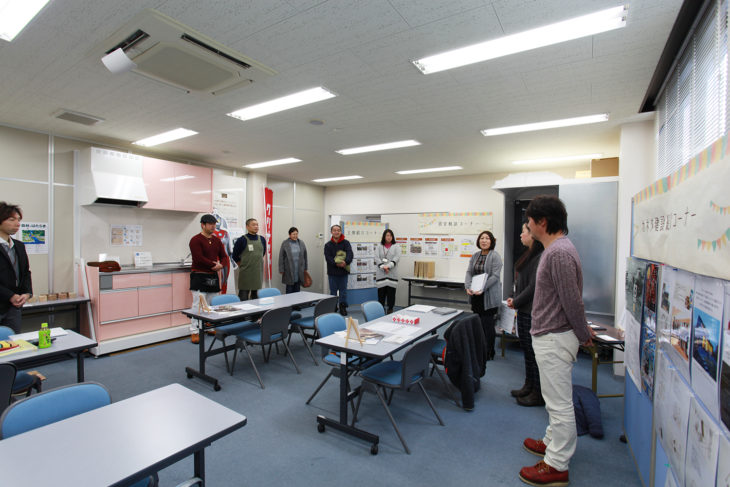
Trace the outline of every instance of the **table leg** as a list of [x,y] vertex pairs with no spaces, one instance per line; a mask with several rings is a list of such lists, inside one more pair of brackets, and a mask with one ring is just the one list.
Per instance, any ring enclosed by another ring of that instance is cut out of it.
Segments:
[[594,345],[590,347],[590,351],[592,359],[592,391],[597,394],[597,378],[598,356],[598,352],[597,347]]
[[219,391],[221,388],[218,379],[208,375],[205,372],[205,363],[206,359],[205,344],[205,327],[198,330],[199,341],[198,346],[199,369],[197,370],[190,367],[186,367],[187,378],[191,378],[194,376],[212,384],[215,391]]
[[204,452],[204,448],[202,448],[194,453],[194,476],[201,480],[201,487],[205,487],[205,467]]
[[348,375],[347,354],[341,352],[340,361],[341,359],[340,372],[340,416],[339,421],[327,418],[322,415],[317,415],[318,431],[322,434],[325,430],[325,426],[329,426],[339,431],[371,443],[371,452],[374,456],[378,452],[379,436],[357,428],[348,424],[348,401],[352,399],[347,391]]
[[84,381],[84,359],[83,355],[84,351],[80,351],[76,353],[77,359],[77,382],[80,382],[79,383]]
[[412,286],[412,281],[408,281],[408,307],[410,307],[412,303],[411,301],[412,293],[411,294]]

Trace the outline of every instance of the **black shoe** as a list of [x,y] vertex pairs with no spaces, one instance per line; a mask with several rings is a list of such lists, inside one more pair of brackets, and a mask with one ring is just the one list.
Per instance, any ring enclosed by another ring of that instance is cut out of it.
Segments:
[[536,390],[532,390],[528,395],[521,397],[517,397],[517,403],[522,406],[527,407],[544,406],[545,404],[540,392]]
[[521,389],[511,390],[510,392],[511,396],[516,398],[521,397],[528,395],[531,391],[532,388],[528,382],[525,382]]
[[387,314],[392,314],[393,312],[393,308],[388,308],[386,315]]
[[347,316],[347,305],[341,303],[339,306],[339,313],[343,316]]

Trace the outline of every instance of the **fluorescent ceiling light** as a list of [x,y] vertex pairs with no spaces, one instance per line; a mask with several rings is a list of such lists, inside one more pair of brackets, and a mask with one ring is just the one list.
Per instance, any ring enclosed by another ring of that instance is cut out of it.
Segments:
[[350,176],[346,176],[329,178],[325,178],[312,180],[314,182],[324,182],[339,181],[344,180],[361,179],[362,177],[363,176],[356,175],[352,175]]
[[396,171],[396,174],[406,175],[410,174],[425,173],[447,171],[459,170],[464,169],[460,166],[448,166],[446,167],[440,167],[420,169],[410,170]]
[[571,126],[589,124],[607,121],[609,117],[607,113],[586,116],[527,124],[482,130],[481,133],[485,136],[491,136],[509,134],[513,133],[534,131]]
[[533,164],[560,162],[574,161],[583,160],[589,160],[601,158],[604,155],[600,153],[594,153],[592,154],[588,154],[568,156],[562,156],[543,158],[528,160],[518,160],[512,161],[514,165]]
[[49,1],[47,0],[11,0],[9,1],[0,1],[0,39],[8,41],[12,41]]
[[369,152],[393,149],[414,146],[421,145],[421,143],[415,140],[402,140],[404,141],[399,141],[381,144],[366,146],[344,149],[336,151],[338,153],[342,155],[350,155]]
[[252,169],[280,165],[301,162],[301,160],[296,158],[291,157],[287,158],[275,160],[261,162],[244,165],[243,167],[252,168]]
[[148,147],[154,146],[198,134],[198,132],[182,128],[178,128],[173,130],[159,134],[133,142],[133,144]]
[[428,74],[538,48],[596,34],[625,26],[628,5],[611,8],[549,25],[492,40],[460,48],[423,58],[412,62],[422,73]]
[[252,119],[316,102],[335,97],[335,94],[322,87],[316,87],[258,104],[243,108],[227,114],[229,116],[243,121]]
[[179,176],[171,177],[160,179],[161,182],[172,182],[190,179],[194,179],[195,177],[196,176],[188,175],[181,175]]

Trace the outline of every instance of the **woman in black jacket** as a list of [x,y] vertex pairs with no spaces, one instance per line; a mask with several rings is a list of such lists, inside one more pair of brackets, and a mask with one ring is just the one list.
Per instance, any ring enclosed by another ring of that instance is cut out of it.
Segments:
[[513,295],[507,301],[507,305],[517,311],[517,325],[519,338],[524,355],[526,376],[524,385],[521,389],[511,390],[511,395],[517,399],[518,404],[525,406],[539,406],[544,405],[541,393],[538,364],[535,359],[530,332],[532,303],[535,289],[536,273],[541,254],[544,249],[543,244],[533,239],[526,224],[523,224],[522,231],[520,235],[521,242],[528,249],[520,256],[515,265],[515,282]]

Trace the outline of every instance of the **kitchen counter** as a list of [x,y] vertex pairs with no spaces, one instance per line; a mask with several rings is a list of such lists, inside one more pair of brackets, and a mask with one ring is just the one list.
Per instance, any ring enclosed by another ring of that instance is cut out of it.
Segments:
[[150,273],[181,271],[185,270],[188,271],[191,269],[191,263],[184,264],[180,263],[159,263],[152,266],[144,267],[126,266],[122,266],[121,271],[113,272],[104,272],[100,275],[118,275],[127,274]]

